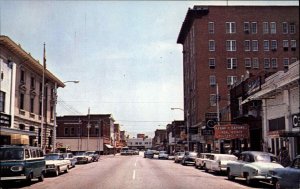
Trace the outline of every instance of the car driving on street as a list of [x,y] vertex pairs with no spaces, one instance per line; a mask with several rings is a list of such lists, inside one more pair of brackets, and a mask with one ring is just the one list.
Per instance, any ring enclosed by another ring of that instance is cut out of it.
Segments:
[[46,155],[45,154],[46,165],[46,169],[45,173],[47,174],[52,173],[56,176],[57,176],[62,172],[63,172],[67,173],[69,169],[71,163],[70,160],[65,160],[63,154],[55,153],[51,153]]

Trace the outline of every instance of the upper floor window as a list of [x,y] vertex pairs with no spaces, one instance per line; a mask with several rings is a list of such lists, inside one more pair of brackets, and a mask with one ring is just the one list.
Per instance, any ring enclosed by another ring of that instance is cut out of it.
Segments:
[[284,67],[288,67],[289,65],[289,58],[283,58],[283,65]]
[[248,22],[244,22],[244,32],[248,34],[250,31],[250,23]]
[[245,58],[245,67],[247,68],[251,68],[251,59],[249,58]]
[[270,59],[268,58],[264,58],[264,68],[266,69],[270,68]]
[[209,40],[209,51],[215,51],[215,41],[213,40]]
[[0,112],[4,112],[5,108],[5,92],[1,91],[0,92]]
[[270,33],[272,34],[276,34],[276,22],[270,22]]
[[216,65],[215,58],[209,58],[209,67],[211,68],[215,68]]
[[290,34],[295,34],[296,32],[296,25],[293,23],[291,23],[290,26]]
[[269,40],[265,40],[263,41],[264,47],[264,51],[269,51]]
[[258,51],[258,40],[252,40],[252,51]]
[[35,88],[35,77],[33,76],[31,76],[30,88],[34,90]]
[[237,59],[235,58],[227,58],[227,69],[235,69],[237,66]]
[[208,25],[208,30],[209,34],[214,34],[214,22],[209,22]]
[[296,40],[291,40],[290,42],[291,48],[292,50],[296,50]]
[[237,76],[227,76],[227,85],[232,85],[237,82]]
[[230,33],[231,34],[232,33],[236,33],[236,23],[234,22],[226,22],[226,33]]
[[20,97],[19,104],[20,102],[19,107],[20,109],[24,110],[24,100],[25,94],[24,93],[20,93]]
[[271,48],[273,51],[277,49],[277,40],[272,40],[271,43]]
[[267,22],[263,22],[263,34],[268,34],[269,32],[269,23]]
[[226,50],[229,51],[236,51],[236,40],[227,40],[226,43]]
[[64,135],[69,135],[69,129],[70,128],[66,127],[64,129]]
[[210,94],[210,106],[216,106],[216,94]]
[[253,34],[257,34],[257,22],[252,22],[251,25],[251,33]]
[[75,134],[75,128],[73,126],[70,131],[70,133],[73,137]]
[[276,58],[272,58],[271,61],[272,68],[277,68],[278,67],[277,64],[277,59]]
[[24,84],[25,82],[25,72],[22,68],[20,71],[20,83]]
[[288,34],[288,23],[287,22],[283,22],[282,25],[282,30],[283,34]]
[[212,76],[209,76],[210,85],[213,86],[217,85],[216,84],[216,77],[214,75],[210,75]]
[[244,43],[244,50],[246,51],[250,51],[251,50],[250,45],[250,40],[245,40]]
[[258,69],[259,67],[259,59],[257,58],[253,58],[252,60],[252,64],[253,68],[254,68]]
[[287,40],[283,40],[283,48],[286,52],[288,49],[289,45],[289,41]]
[[30,97],[30,112],[33,113],[34,113],[34,97]]

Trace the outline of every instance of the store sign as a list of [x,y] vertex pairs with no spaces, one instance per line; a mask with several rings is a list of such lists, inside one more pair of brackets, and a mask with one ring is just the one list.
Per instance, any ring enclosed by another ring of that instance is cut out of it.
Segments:
[[245,124],[246,125],[231,124],[227,124],[229,125],[216,125],[214,128],[215,133],[214,135],[215,139],[227,140],[236,139],[241,138],[239,139],[245,138],[249,138],[249,126]]
[[3,113],[0,113],[0,126],[5,126],[9,127],[11,124],[11,116]]
[[202,137],[203,136],[207,136],[214,135],[214,130],[212,129],[202,129],[201,132]]
[[300,127],[300,113],[292,115],[292,122],[293,128]]

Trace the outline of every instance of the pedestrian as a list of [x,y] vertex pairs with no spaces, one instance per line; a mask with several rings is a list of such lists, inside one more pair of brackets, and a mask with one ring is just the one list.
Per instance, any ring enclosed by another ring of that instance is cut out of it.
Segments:
[[288,150],[287,151],[286,147],[282,147],[279,153],[278,159],[280,164],[285,167],[289,166],[291,162]]

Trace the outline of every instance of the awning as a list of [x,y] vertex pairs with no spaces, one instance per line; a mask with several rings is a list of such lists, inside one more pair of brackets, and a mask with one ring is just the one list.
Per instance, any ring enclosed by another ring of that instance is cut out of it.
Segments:
[[17,129],[15,129],[7,127],[0,127],[0,135],[5,135],[18,134],[32,136],[36,136],[36,133],[32,131],[28,131]]
[[108,148],[112,148],[114,147],[108,144],[106,144],[104,145]]

